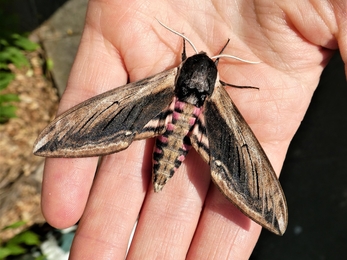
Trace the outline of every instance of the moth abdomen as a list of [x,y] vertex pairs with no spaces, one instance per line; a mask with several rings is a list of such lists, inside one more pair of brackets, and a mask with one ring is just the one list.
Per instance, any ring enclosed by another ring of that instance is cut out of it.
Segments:
[[153,181],[155,192],[160,191],[166,183],[180,166],[191,147],[190,133],[201,111],[201,109],[191,104],[179,101],[175,99],[174,101],[174,109],[171,121],[166,125],[166,130],[162,135],[157,137],[153,155]]

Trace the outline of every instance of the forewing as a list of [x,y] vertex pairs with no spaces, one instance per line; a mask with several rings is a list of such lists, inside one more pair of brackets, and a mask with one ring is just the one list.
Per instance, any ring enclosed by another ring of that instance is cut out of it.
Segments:
[[155,75],[146,79],[119,87],[94,97],[70,109],[58,117],[44,129],[38,138],[34,146],[34,154],[47,157],[84,157],[105,155],[122,150],[128,147],[134,139],[148,138],[162,133],[165,129],[165,117],[169,114],[168,108],[174,96],[174,87],[177,68],[175,68]]
[[208,147],[210,155],[210,163],[212,179],[226,197],[238,207],[245,214],[264,227],[277,234],[282,235],[285,231],[287,224],[287,208],[286,201],[281,186],[267,157],[255,136],[235,106],[222,85],[217,84],[211,97],[205,101],[204,110],[206,133],[208,140]]

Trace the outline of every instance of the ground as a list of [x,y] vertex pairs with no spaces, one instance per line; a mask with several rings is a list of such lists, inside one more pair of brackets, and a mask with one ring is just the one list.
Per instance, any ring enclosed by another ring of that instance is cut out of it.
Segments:
[[[0,124],[0,205],[0,229],[17,221],[22,220],[28,221],[26,226],[44,221],[40,208],[40,197],[42,174],[42,170],[44,159],[33,155],[32,150],[33,145],[39,133],[51,120],[54,117],[58,102],[57,91],[53,88],[49,72],[44,71],[45,65],[44,52],[40,48],[39,50],[26,54],[32,67],[17,68],[10,64],[10,69],[16,75],[15,80],[1,93],[11,93],[19,95],[20,102],[14,103],[17,108],[17,118],[13,118],[4,124]],[[14,232],[18,232],[18,230],[8,230],[0,233],[0,240],[6,239],[12,236]]]

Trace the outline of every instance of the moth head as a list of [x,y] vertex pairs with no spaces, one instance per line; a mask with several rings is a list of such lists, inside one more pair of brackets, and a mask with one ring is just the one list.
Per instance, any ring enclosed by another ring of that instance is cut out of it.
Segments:
[[203,51],[198,54],[196,54],[188,58],[183,62],[179,71],[178,76],[176,83],[175,93],[177,97],[180,101],[186,102],[194,105],[200,107],[203,105],[204,101],[208,96],[212,94],[217,78],[217,74],[218,72],[215,64],[213,60],[208,57]]

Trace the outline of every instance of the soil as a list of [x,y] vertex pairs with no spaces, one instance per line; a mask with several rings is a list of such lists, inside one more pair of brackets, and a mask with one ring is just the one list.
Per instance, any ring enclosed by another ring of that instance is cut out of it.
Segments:
[[2,93],[13,93],[19,95],[20,101],[13,104],[17,107],[17,117],[11,119],[4,124],[0,124],[0,230],[9,225],[21,220],[26,221],[26,225],[16,229],[7,229],[0,232],[0,240],[6,240],[27,227],[35,224],[44,222],[40,207],[40,195],[44,158],[37,157],[32,154],[32,148],[37,136],[42,130],[53,118],[56,112],[58,101],[57,91],[53,86],[51,78],[44,70],[45,64],[44,53],[40,48],[39,50],[26,54],[31,65],[31,68],[17,68],[13,65],[9,65],[10,70],[16,75],[15,79]]

